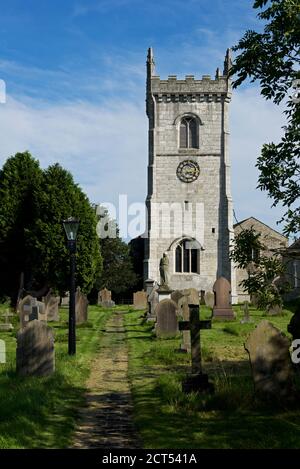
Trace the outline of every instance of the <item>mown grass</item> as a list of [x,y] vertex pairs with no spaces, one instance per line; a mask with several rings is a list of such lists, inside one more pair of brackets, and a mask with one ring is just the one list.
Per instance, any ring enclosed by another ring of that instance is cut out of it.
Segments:
[[[142,439],[145,448],[263,448],[300,448],[300,405],[294,404],[292,408],[282,403],[260,401],[255,397],[248,357],[243,346],[247,336],[257,323],[266,318],[286,333],[286,328],[292,313],[286,309],[281,317],[266,317],[263,312],[250,308],[250,315],[253,323],[240,324],[243,313],[238,306],[234,308],[238,318],[233,322],[213,321],[213,329],[202,331],[201,336],[204,371],[208,373],[215,386],[214,395],[184,394],[181,388],[182,381],[190,369],[190,355],[176,352],[179,347],[180,339],[157,340],[152,331],[152,325],[144,321],[139,311],[126,314],[126,325],[129,348],[129,375],[133,394],[135,422]],[[202,307],[202,318],[209,313]]]
[[[18,317],[13,318],[13,322],[16,327],[13,332],[0,332],[0,339],[6,340],[7,364],[0,364],[0,448],[65,448],[70,445],[72,433],[76,424],[77,410],[83,403],[83,398],[85,390],[85,382],[89,375],[91,361],[101,346],[101,330],[112,311],[92,305],[89,309],[89,323],[77,327],[77,355],[71,357],[67,354],[68,342],[67,317],[68,309],[60,309],[60,322],[54,323],[49,323],[55,332],[55,353],[56,371],[52,376],[41,378],[28,377],[24,378],[18,377],[15,372],[16,338],[16,331],[18,327]],[[0,311],[4,311],[6,307],[1,305]]]

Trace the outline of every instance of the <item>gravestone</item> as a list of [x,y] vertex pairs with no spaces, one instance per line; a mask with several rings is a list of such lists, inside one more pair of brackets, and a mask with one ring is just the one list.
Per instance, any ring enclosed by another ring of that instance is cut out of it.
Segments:
[[156,333],[157,337],[163,338],[174,337],[178,334],[177,305],[173,300],[169,299],[163,299],[156,307],[155,312],[157,320],[155,328]]
[[139,310],[146,309],[147,307],[147,296],[146,292],[142,290],[142,291],[135,292],[133,295],[133,306],[135,310]]
[[249,302],[247,301],[246,300],[242,306],[241,304],[241,308],[244,313],[244,316],[240,322],[242,324],[246,323],[250,323],[253,321],[250,319],[249,306]]
[[2,315],[2,316],[4,319],[4,323],[0,323],[0,331],[4,332],[7,331],[12,331],[13,329],[13,325],[9,322],[9,318],[14,316],[14,314],[9,312],[9,310],[7,310],[5,314]]
[[277,305],[272,306],[267,309],[267,312],[269,316],[274,316],[283,314],[282,313],[282,306],[277,304]]
[[61,298],[61,306],[69,306],[70,295],[69,291],[68,293],[67,291],[65,296]]
[[200,306],[199,305],[199,291],[194,288],[190,288],[188,289],[184,289],[183,292],[186,297],[186,300],[188,305],[191,304]]
[[54,346],[54,337],[52,329],[44,322],[36,320],[33,320],[27,324],[25,328],[20,330],[17,335],[16,368],[18,376],[46,376],[52,374],[55,369]]
[[284,334],[267,320],[263,320],[258,325],[250,334],[245,344],[245,349],[249,355],[254,383],[256,392],[266,396],[273,396],[277,398],[287,398],[292,397],[294,390],[293,378],[294,374],[292,367],[289,350],[290,346],[290,341]]
[[18,307],[20,318],[20,324],[21,328],[23,328],[31,321],[35,319],[38,319],[38,309],[37,300],[28,294],[26,297],[25,297],[19,302]]
[[205,301],[205,290],[201,290],[200,293],[200,305],[204,305],[206,304]]
[[179,300],[184,297],[184,295],[182,291],[180,290],[176,290],[171,293],[171,300],[172,300],[178,305]]
[[179,322],[179,329],[183,331],[189,330],[191,338],[191,374],[183,383],[182,387],[183,391],[187,393],[200,391],[206,391],[213,392],[213,385],[208,380],[208,375],[203,373],[202,368],[200,337],[200,329],[211,329],[211,320],[200,321],[199,305],[189,304],[190,316],[189,321],[183,321]]
[[156,319],[155,312],[157,306],[159,302],[158,287],[157,283],[156,285],[154,285],[151,291],[148,296],[148,310],[147,321],[153,321]]
[[46,316],[48,321],[59,321],[59,304],[60,298],[58,297],[53,296],[50,291],[43,299],[43,300],[45,304],[45,314]]
[[88,319],[88,300],[85,294],[81,292],[80,287],[77,287],[75,298],[75,306],[76,324],[80,324],[86,322]]
[[[190,312],[188,300],[189,296],[188,294],[181,296],[183,297],[178,300],[178,316],[185,321],[189,321],[190,317]],[[188,330],[182,330],[181,333],[181,338],[180,351],[185,352],[190,352],[191,350],[191,344],[190,331]],[[190,290],[184,290],[187,294]]]
[[209,291],[208,290],[205,294],[205,305],[210,308],[213,309],[215,302],[215,294],[213,292]]
[[0,342],[0,363],[5,364],[6,362],[6,346],[5,341],[1,339]]
[[105,288],[98,292],[98,305],[99,305],[106,308],[110,308],[114,306],[115,306],[115,302],[111,299],[111,291],[110,291],[106,288]]
[[231,320],[236,318],[232,309],[230,298],[231,300],[231,286],[229,281],[224,277],[220,277],[214,282],[213,290],[215,294],[215,304],[213,310],[213,317],[217,317],[226,320]]

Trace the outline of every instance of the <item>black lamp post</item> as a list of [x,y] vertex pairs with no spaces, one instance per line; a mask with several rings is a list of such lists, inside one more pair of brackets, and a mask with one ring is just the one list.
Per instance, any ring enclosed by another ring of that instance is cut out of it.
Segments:
[[80,221],[72,217],[67,218],[69,219],[63,220],[63,224],[66,234],[68,242],[68,246],[70,253],[70,285],[69,308],[69,325],[68,348],[68,354],[72,355],[76,354],[76,327],[75,304],[75,277],[76,265],[75,261],[76,247],[76,242],[77,234]]

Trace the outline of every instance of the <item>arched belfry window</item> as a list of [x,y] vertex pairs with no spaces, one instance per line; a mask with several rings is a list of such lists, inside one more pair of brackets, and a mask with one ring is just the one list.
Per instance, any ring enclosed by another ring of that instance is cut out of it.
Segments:
[[200,273],[200,248],[197,242],[189,240],[182,240],[177,246],[175,252],[175,273]]
[[180,124],[180,148],[198,148],[198,125],[197,121],[194,117],[186,116],[188,117],[183,117]]

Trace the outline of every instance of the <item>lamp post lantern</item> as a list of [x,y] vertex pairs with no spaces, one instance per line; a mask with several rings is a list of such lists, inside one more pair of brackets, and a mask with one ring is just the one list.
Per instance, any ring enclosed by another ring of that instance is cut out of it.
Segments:
[[68,355],[76,355],[76,327],[75,304],[75,278],[76,264],[75,260],[76,248],[76,244],[77,234],[80,221],[72,217],[67,218],[69,219],[63,220],[63,224],[67,238],[68,242],[68,246],[70,254],[70,285],[69,308],[69,325],[68,348]]

